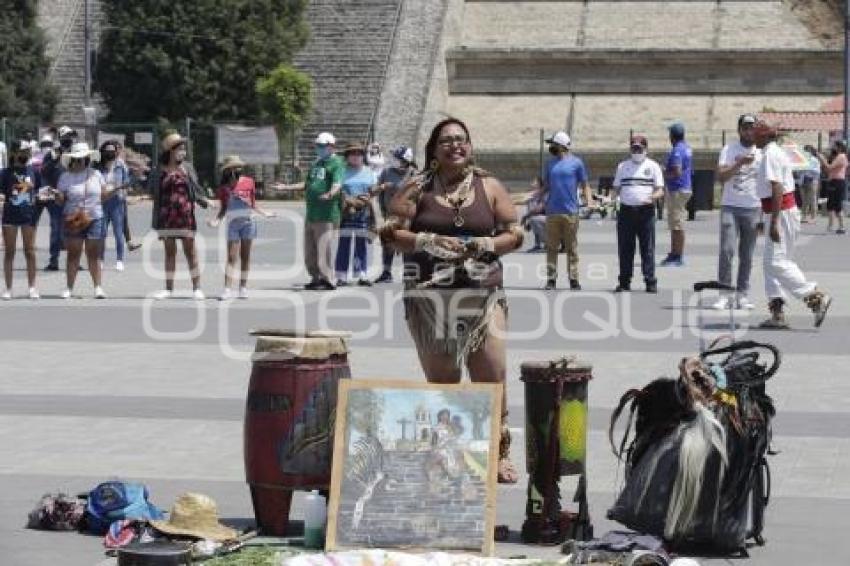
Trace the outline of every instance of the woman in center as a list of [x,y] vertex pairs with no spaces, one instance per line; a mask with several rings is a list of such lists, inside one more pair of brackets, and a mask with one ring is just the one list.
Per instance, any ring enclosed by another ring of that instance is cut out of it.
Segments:
[[[524,231],[518,226],[515,208],[506,189],[495,177],[473,166],[473,148],[468,128],[459,120],[450,118],[437,123],[426,145],[426,170],[397,193],[390,204],[390,212],[393,216],[382,231],[383,238],[405,255],[405,284],[404,303],[408,326],[415,343],[422,368],[430,383],[459,383],[465,365],[472,382],[504,383],[506,376],[505,340],[507,304],[503,286],[500,256],[520,248]],[[506,421],[506,402],[503,394],[498,473],[500,483],[515,483],[519,475],[509,459],[510,435]]]

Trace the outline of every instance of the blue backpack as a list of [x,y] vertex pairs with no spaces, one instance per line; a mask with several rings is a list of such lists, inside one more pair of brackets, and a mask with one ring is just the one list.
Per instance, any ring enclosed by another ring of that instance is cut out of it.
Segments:
[[156,520],[165,518],[163,512],[148,501],[149,493],[146,486],[136,483],[117,481],[101,483],[89,493],[86,509],[86,527],[89,532],[100,535],[104,535],[114,521],[126,519],[149,520]]

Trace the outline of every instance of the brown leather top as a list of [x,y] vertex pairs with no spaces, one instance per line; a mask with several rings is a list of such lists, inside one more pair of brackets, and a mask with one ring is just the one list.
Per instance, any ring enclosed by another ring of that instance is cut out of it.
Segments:
[[448,236],[470,237],[491,236],[495,229],[495,216],[486,194],[482,178],[476,175],[473,179],[472,186],[474,193],[474,199],[473,203],[460,209],[460,214],[465,222],[460,229],[454,225],[455,210],[437,201],[438,193],[435,189],[424,191],[417,205],[417,212],[411,227],[413,232],[428,232]]
[[[417,205],[417,212],[411,224],[411,231],[416,232],[428,232],[446,236],[452,236],[461,238],[484,237],[494,235],[496,224],[495,214],[485,191],[483,179],[475,174],[472,183],[475,198],[471,204],[460,209],[460,215],[464,221],[462,227],[457,227],[454,222],[456,214],[454,209],[438,202],[438,193],[433,189],[424,191]],[[445,263],[424,252],[416,252],[408,256],[408,273],[417,283],[430,279],[436,265]],[[481,283],[473,286],[494,287],[501,287],[502,281],[501,265],[496,259],[493,271]],[[467,287],[469,283],[459,279],[453,283],[441,287]]]

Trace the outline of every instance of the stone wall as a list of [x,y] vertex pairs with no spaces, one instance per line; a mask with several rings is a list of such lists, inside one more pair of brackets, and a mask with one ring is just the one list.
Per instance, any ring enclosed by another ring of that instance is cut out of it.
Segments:
[[395,42],[380,102],[375,128],[375,139],[389,148],[402,144],[413,146],[421,122],[429,87],[434,58],[439,45],[446,5],[446,0],[404,0]]
[[668,146],[666,128],[673,121],[684,121],[699,159],[710,165],[722,145],[724,131],[733,136],[737,115],[750,110],[816,110],[842,90],[841,53],[837,50],[833,0],[695,1],[557,1],[449,0],[440,50],[435,62],[425,117],[418,136],[420,149],[434,122],[446,115],[458,116],[470,125],[479,160],[511,183],[524,183],[536,167],[541,128],[550,133],[560,128],[571,132],[578,152],[586,152],[603,172],[616,164],[631,130],[647,134],[654,150],[663,154]]

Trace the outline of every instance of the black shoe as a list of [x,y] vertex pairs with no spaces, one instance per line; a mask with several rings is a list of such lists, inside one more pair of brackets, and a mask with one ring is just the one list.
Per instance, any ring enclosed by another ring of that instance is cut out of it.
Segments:
[[384,271],[374,282],[375,284],[390,283],[394,280],[390,271]]
[[620,283],[614,290],[615,293],[630,292],[631,290],[630,285]]
[[317,289],[320,290],[327,290],[329,291],[334,290],[337,288],[331,282],[326,279],[322,279],[318,282],[318,286]]
[[569,281],[571,291],[572,290],[581,290],[581,286],[578,280],[576,279],[570,279],[570,283]]
[[130,252],[136,251],[137,250],[142,247],[142,243],[128,242],[128,248]]
[[548,280],[547,281],[544,290],[554,290],[556,287],[556,281],[552,279]]
[[318,280],[313,280],[306,284],[305,283],[304,289],[307,290],[317,290],[319,289],[320,281]]
[[367,279],[363,278],[362,278],[358,280],[357,285],[359,286],[370,287],[372,286],[372,282]]
[[658,290],[657,287],[657,283],[646,283],[646,292],[649,293],[653,294],[657,294]]
[[48,272],[55,271],[59,271],[59,267],[57,263],[52,263],[51,261],[44,269],[44,271]]

